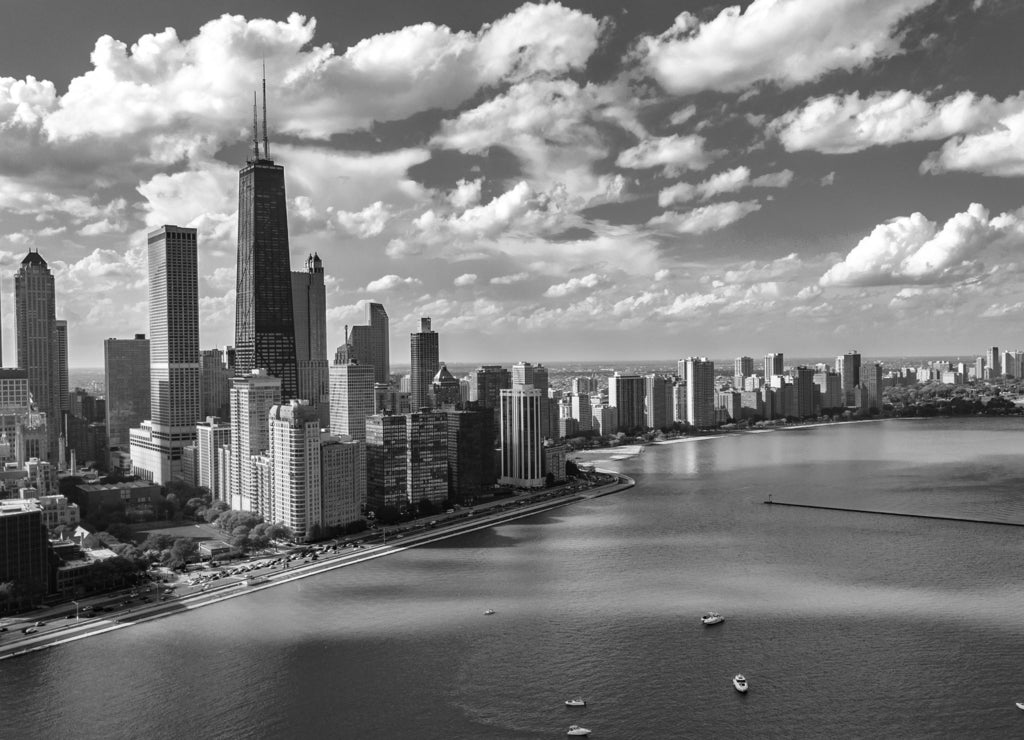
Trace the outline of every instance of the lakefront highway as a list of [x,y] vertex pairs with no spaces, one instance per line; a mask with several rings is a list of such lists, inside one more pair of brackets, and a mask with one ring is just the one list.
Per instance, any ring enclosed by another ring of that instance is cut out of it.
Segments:
[[[251,574],[229,573],[239,567],[235,564],[209,571],[201,584],[193,575],[115,594],[104,594],[10,618],[0,620],[0,660],[22,655],[206,606],[333,570],[401,552],[410,548],[453,537],[627,489],[635,485],[635,480],[609,471],[600,471],[608,480],[595,485],[567,485],[553,491],[522,492],[520,496],[497,500],[438,516],[429,524],[409,525],[368,532],[342,540],[293,548],[291,561],[286,553],[250,558],[245,564],[253,567]],[[298,558],[296,553],[320,549],[315,557]]]

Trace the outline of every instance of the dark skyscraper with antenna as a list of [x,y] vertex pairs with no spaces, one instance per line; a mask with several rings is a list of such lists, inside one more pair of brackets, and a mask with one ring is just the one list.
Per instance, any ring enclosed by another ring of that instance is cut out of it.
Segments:
[[239,173],[238,235],[235,334],[235,375],[247,375],[254,369],[261,368],[282,381],[282,394],[285,399],[298,396],[298,377],[284,175],[284,168],[270,159],[266,115],[266,83],[263,79],[263,150],[261,155],[258,136],[256,100],[254,95],[252,157]]

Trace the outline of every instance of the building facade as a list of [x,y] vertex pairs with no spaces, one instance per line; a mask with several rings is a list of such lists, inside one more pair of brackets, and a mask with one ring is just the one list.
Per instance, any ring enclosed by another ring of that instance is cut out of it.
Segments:
[[150,341],[145,334],[136,334],[133,339],[121,339],[109,338],[104,341],[104,352],[107,438],[109,446],[127,450],[129,445],[129,431],[151,417],[150,372]]
[[375,413],[375,367],[351,363],[344,365],[332,365],[329,369],[330,401],[330,430],[334,436],[349,436],[364,443],[366,439],[366,419]]
[[438,334],[431,329],[431,321],[429,317],[421,318],[420,331],[410,335],[411,368],[410,373],[410,399],[412,410],[417,411],[422,408],[432,407],[431,396],[431,383],[439,368],[439,351]]
[[518,487],[540,487],[544,486],[543,457],[542,451],[544,437],[541,430],[541,405],[544,400],[540,390],[528,385],[514,385],[511,389],[500,391],[501,447],[501,469],[499,483]]
[[297,366],[298,398],[305,399],[318,410],[321,418],[321,426],[325,428],[330,425],[325,276],[322,262],[317,253],[307,258],[305,271],[291,272],[296,355]]

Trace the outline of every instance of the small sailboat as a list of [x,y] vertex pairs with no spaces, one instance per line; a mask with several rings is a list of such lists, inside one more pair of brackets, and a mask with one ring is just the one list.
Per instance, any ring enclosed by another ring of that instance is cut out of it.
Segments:
[[571,725],[567,731],[567,735],[570,736],[586,737],[590,735],[590,730],[577,725]]
[[704,625],[712,625],[717,624],[724,622],[724,618],[719,614],[715,612],[708,612],[702,616],[701,620]]
[[586,701],[582,698],[577,697],[565,700],[565,705],[571,707],[579,707],[586,706]]

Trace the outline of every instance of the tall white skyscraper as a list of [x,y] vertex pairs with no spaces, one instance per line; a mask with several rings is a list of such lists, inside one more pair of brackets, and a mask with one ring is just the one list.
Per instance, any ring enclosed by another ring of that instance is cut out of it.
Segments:
[[231,508],[238,510],[263,512],[256,479],[257,473],[252,457],[269,450],[269,427],[268,414],[273,406],[281,403],[282,387],[281,379],[268,375],[266,370],[257,369],[245,376],[237,377],[232,380],[231,399]]
[[543,461],[543,435],[541,429],[541,403],[548,400],[542,396],[541,391],[529,385],[514,385],[512,389],[500,390],[501,474],[499,482],[505,485],[532,487],[544,486]]
[[227,483],[222,473],[227,467],[221,464],[221,459],[231,440],[231,428],[229,424],[225,424],[217,417],[207,417],[206,421],[198,423],[196,427],[197,437],[196,441],[197,485],[208,488],[214,500],[229,501],[229,494]]
[[269,412],[269,428],[271,471],[271,490],[269,511],[260,512],[270,521],[281,522],[292,530],[296,536],[318,536],[323,516],[321,490],[320,429],[319,415],[315,408],[302,400],[293,399],[287,404],[274,405]]
[[330,430],[333,435],[347,435],[362,442],[366,442],[366,419],[375,413],[375,367],[351,363],[346,365],[333,365],[329,368],[330,388]]
[[133,471],[160,484],[182,477],[181,450],[195,441],[195,426],[200,417],[197,229],[166,225],[148,234],[151,412],[151,422],[129,432]]

